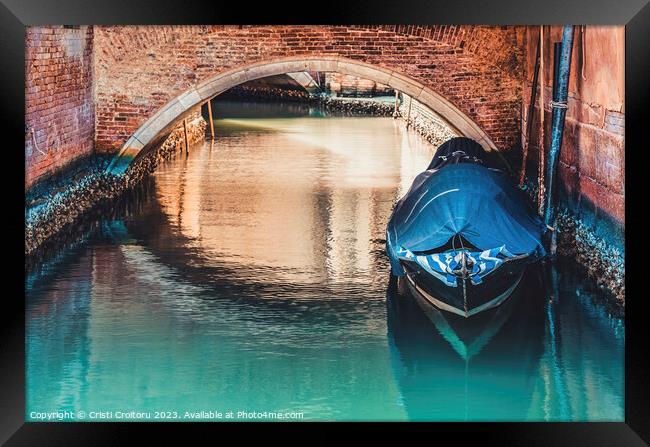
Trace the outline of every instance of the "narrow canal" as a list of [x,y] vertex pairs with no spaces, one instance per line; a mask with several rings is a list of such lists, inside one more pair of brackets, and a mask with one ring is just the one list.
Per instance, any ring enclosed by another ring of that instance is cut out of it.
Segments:
[[469,343],[444,324],[433,324],[389,278],[389,267],[384,252],[385,227],[394,203],[407,190],[416,174],[427,167],[435,148],[393,118],[335,117],[304,106],[219,104],[215,144],[207,142],[161,166],[151,180],[128,201],[125,213],[103,219],[81,244],[69,247],[28,274],[26,313],[27,417],[38,411],[144,411],[153,419],[156,411],[184,412],[300,412],[305,420],[624,420],[624,324],[601,304],[597,290],[568,267],[559,269],[557,294],[551,298],[532,280],[524,284],[509,309],[468,329]]

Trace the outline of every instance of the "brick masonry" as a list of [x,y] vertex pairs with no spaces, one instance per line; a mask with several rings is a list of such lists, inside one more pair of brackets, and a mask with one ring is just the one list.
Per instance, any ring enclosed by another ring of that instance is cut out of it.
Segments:
[[143,122],[168,101],[194,85],[223,71],[239,66],[293,56],[339,56],[399,71],[438,92],[476,122],[502,150],[519,143],[519,116],[521,101],[521,84],[523,28],[509,27],[445,26],[415,27],[381,26],[95,26],[95,54],[96,148],[100,151],[116,151],[137,129]]
[[50,27],[30,27],[26,29],[26,45],[25,60],[26,68],[25,91],[26,104],[25,127],[25,188],[27,189],[42,179],[66,166],[78,158],[92,153],[94,134],[93,71],[92,59],[93,49],[93,27],[83,26],[68,28],[61,26]]
[[[624,238],[625,210],[624,85],[624,27],[587,26],[583,28],[576,26],[570,79],[568,107],[559,166],[559,195],[568,209],[577,215],[582,222],[599,236],[622,249]],[[550,144],[551,109],[549,103],[552,96],[553,74],[553,43],[561,41],[561,26],[545,27],[544,55],[545,143],[547,152]],[[525,72],[523,102],[523,110],[528,111],[539,27],[528,27],[525,34]],[[538,95],[528,160],[527,171],[536,182],[539,156],[538,137],[539,133],[539,99]],[[521,129],[526,129],[524,112]]]
[[114,152],[144,121],[169,100],[193,85],[226,69],[255,62],[302,55],[337,55],[397,70],[437,91],[478,123],[501,149],[509,148],[518,142],[519,111],[521,99],[520,71],[523,63],[522,49],[523,28],[467,26],[81,26],[75,27],[48,26],[26,28],[26,127],[25,131],[26,189],[78,159],[95,151]]

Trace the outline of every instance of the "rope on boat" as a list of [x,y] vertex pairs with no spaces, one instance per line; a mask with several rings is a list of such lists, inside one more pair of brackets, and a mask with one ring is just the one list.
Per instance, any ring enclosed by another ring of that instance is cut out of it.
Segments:
[[457,237],[458,235],[460,243],[462,252],[462,261],[461,274],[460,278],[462,283],[463,291],[463,300],[464,310],[467,317],[468,311],[467,296],[466,283],[466,279],[470,277],[468,274],[466,262],[465,252],[464,251],[465,249],[461,235],[457,233],[452,238],[452,247],[455,252],[456,251],[455,244],[456,235]]

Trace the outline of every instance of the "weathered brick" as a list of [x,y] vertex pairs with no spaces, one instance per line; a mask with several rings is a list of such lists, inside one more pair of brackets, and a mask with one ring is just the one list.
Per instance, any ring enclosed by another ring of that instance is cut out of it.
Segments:
[[599,183],[604,185],[617,194],[624,194],[624,180],[625,176],[624,165],[624,142],[623,137],[604,131],[600,131],[597,136],[597,148],[595,160],[595,178]]
[[[252,63],[300,55],[310,56],[335,55],[389,68],[432,88],[470,116],[502,149],[515,145],[519,137],[519,103],[521,96],[519,73],[521,69],[521,48],[515,45],[515,27],[456,26],[452,27],[390,26],[257,26],[243,27],[221,26],[198,27],[194,26],[95,26],[95,62],[97,82],[96,97],[98,126],[107,124],[109,132],[97,136],[97,149],[115,151],[149,117],[167,102],[192,86],[225,70]],[[125,123],[113,120],[115,104],[133,111],[133,120],[127,120],[127,131],[121,131],[116,125]],[[494,110],[469,112],[480,98],[489,98],[488,106]],[[445,28],[446,38],[434,31]],[[461,40],[475,45],[461,47]]]
[[[66,29],[62,27],[26,28],[26,69],[25,88],[26,98],[25,171],[26,177],[25,186],[26,190],[41,178],[50,174],[78,158],[93,152],[94,120],[94,109],[92,89],[92,63],[93,29],[86,26],[79,29]],[[53,38],[44,39],[45,35]]]
[[625,114],[616,111],[606,110],[604,118],[604,128],[609,132],[619,135],[623,136],[625,127]]

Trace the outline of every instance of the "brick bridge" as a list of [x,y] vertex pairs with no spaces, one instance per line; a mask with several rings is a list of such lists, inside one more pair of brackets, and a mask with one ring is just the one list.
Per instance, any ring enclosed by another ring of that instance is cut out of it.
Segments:
[[354,75],[385,84],[414,98],[437,112],[463,134],[474,138],[490,149],[508,149],[519,141],[521,94],[522,49],[518,41],[524,33],[515,27],[442,26],[168,26],[110,27],[94,26],[94,75],[96,126],[96,151],[120,152],[123,169],[135,155],[159,142],[193,110],[211,98],[236,85],[266,76],[309,70],[330,71]]
[[[400,90],[430,106],[466,135],[474,137],[488,147],[508,150],[519,142],[528,107],[539,27],[425,26],[64,26],[28,27],[26,31],[25,124],[25,187],[26,191],[76,161],[97,152],[116,153],[123,151],[125,162],[159,140],[185,116],[203,102],[227,88],[257,76],[309,68],[320,70],[330,69],[362,75]],[[574,44],[566,124],[559,174],[570,207],[599,226],[611,217],[622,241],[624,206],[624,28],[590,26],[579,32]],[[548,27],[545,39],[545,137],[549,146],[552,80],[553,44],[561,39],[561,26]],[[538,160],[537,133],[540,112],[535,114],[527,174],[535,180]]]

